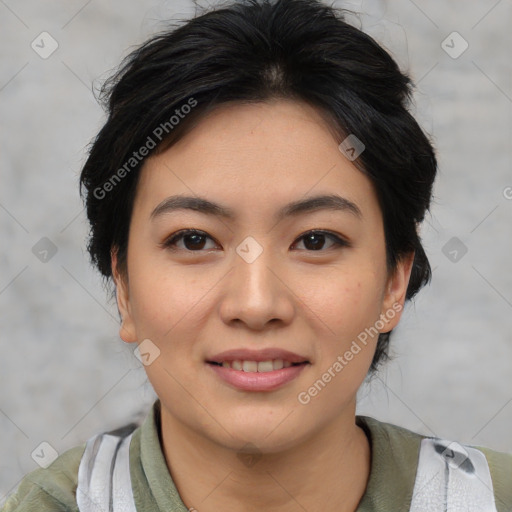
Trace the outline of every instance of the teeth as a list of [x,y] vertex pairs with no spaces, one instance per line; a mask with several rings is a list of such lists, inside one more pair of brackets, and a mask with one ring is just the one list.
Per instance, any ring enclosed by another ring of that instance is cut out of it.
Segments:
[[258,372],[264,372],[273,371],[273,361],[271,360],[267,361],[258,362],[257,369]]
[[243,371],[246,372],[257,372],[258,370],[258,363],[254,361],[243,361],[242,366]]
[[273,369],[276,370],[282,369],[284,367],[284,363],[283,360],[279,359],[275,359],[277,360],[273,360]]
[[222,366],[225,368],[231,368],[237,370],[241,370],[245,372],[267,372],[275,370],[278,370],[292,366],[292,363],[289,361],[284,361],[281,359],[276,359],[274,360],[270,360],[258,362],[254,361],[246,360],[235,360],[231,362],[227,361],[222,362]]

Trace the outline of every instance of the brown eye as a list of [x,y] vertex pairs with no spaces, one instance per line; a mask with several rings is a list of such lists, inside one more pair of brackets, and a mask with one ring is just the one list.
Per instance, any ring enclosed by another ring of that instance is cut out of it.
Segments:
[[[193,230],[183,230],[174,234],[163,243],[163,247],[174,249],[181,249],[191,251],[200,251],[204,249],[206,244],[206,239],[213,240],[207,234],[201,231]],[[178,242],[183,240],[183,246],[178,246]]]
[[316,230],[318,231],[311,231],[301,236],[298,240],[304,240],[304,245],[308,251],[318,251],[324,249],[325,244],[327,239],[331,239],[332,245],[328,248],[336,247],[347,246],[351,245],[347,241],[330,232]]

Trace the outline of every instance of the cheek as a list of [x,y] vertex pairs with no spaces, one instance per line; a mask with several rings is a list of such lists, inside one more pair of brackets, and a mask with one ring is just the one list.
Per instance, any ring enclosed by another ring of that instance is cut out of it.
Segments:
[[323,281],[323,285],[316,288],[316,293],[310,295],[305,304],[315,313],[311,317],[314,323],[313,328],[317,335],[316,367],[308,388],[301,390],[302,394],[298,396],[299,404],[307,403],[312,417],[326,414],[326,406],[334,414],[355,395],[366,376],[374,354],[378,336],[371,328],[379,318],[381,305],[380,301],[379,274],[373,270],[366,272],[331,275],[331,279]]
[[374,271],[363,272],[331,273],[329,280],[324,280],[315,287],[312,293],[310,287],[308,293],[303,292],[304,302],[318,317],[325,324],[325,328],[338,340],[342,338],[343,340],[355,336],[370,324],[374,324],[380,313],[380,295],[379,278]]
[[138,335],[163,341],[167,338],[172,337],[183,339],[187,337],[187,332],[192,332],[191,324],[198,326],[201,322],[200,318],[208,291],[214,287],[215,283],[212,272],[200,274],[192,266],[177,268],[167,264],[163,267],[157,263],[139,259],[140,264],[136,265],[138,259],[134,258],[134,263],[131,269],[132,277],[130,284],[131,309]]

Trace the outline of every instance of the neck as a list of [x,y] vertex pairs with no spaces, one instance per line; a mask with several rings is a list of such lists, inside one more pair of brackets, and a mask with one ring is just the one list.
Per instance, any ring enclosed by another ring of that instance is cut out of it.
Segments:
[[364,431],[355,424],[355,403],[348,413],[336,419],[315,435],[290,449],[274,453],[241,454],[198,434],[169,414],[162,403],[161,416],[161,432],[164,455],[174,482],[183,501],[189,509],[201,512],[212,512],[220,510],[242,510],[246,512],[269,510],[280,512],[290,512],[299,510],[349,512],[355,512],[365,491],[370,473],[371,461],[370,445]]

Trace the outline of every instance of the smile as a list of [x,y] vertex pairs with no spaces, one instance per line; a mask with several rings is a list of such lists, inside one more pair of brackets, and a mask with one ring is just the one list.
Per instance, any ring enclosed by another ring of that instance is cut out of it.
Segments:
[[247,372],[258,372],[260,373],[269,372],[280,369],[307,363],[307,361],[300,363],[291,363],[290,361],[279,359],[273,359],[275,360],[260,361],[242,360],[224,361],[220,363],[212,361],[208,363],[227,368],[231,368],[235,370]]
[[213,370],[215,376],[234,388],[246,391],[272,391],[277,389],[297,378],[306,367],[311,365],[307,361],[300,363],[291,363],[287,361],[280,360],[262,361],[236,360],[231,362],[226,361],[222,363],[207,362],[207,366]]

